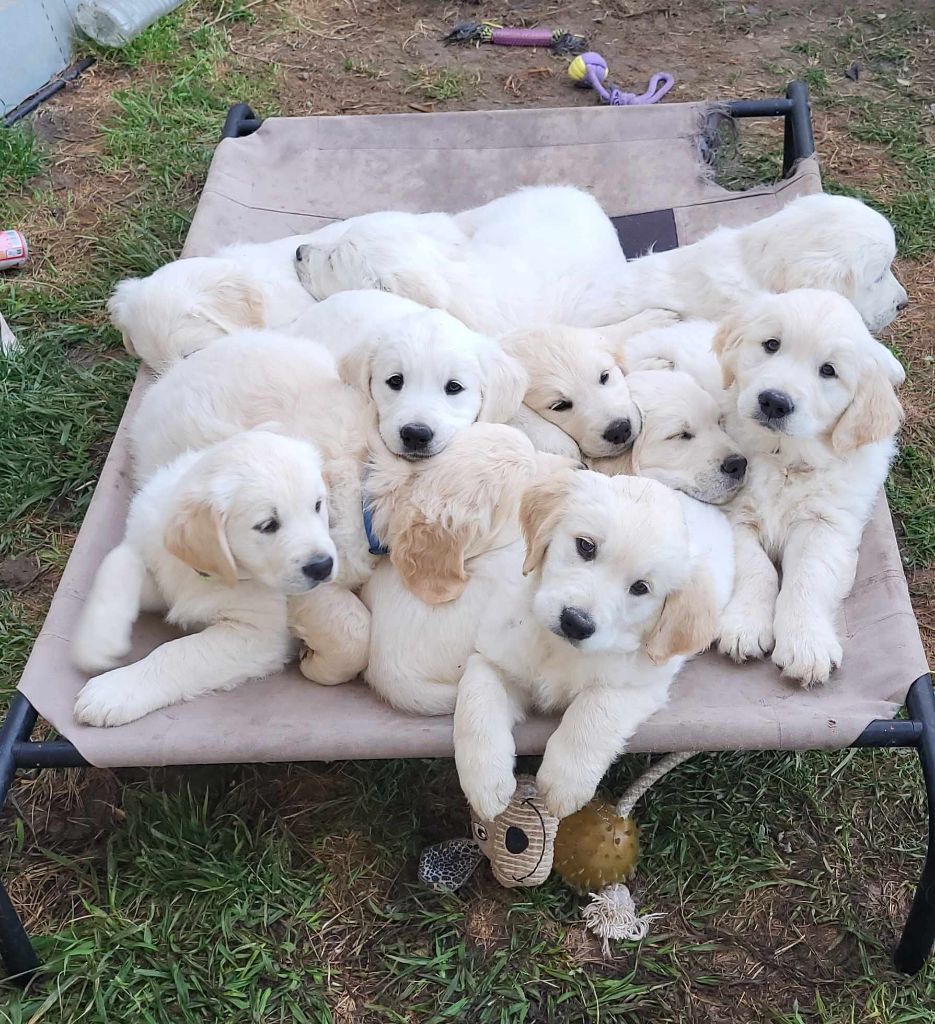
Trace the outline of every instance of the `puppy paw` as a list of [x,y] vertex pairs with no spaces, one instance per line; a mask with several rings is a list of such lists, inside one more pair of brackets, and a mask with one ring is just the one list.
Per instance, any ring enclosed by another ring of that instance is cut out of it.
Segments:
[[488,821],[494,819],[506,809],[515,792],[516,784],[513,768],[514,760],[512,754],[508,758],[491,756],[484,760],[480,758],[471,758],[470,767],[463,767],[459,764],[459,775],[463,791],[473,811],[480,819]]
[[305,678],[320,685],[330,686],[339,685],[350,681],[358,676],[366,666],[366,661],[361,665],[359,660],[353,662],[345,658],[337,657],[329,661],[324,653],[312,649],[303,645],[300,661],[300,671]]
[[90,680],[79,693],[75,703],[74,716],[79,723],[98,727],[122,725],[135,720],[155,709],[151,699],[146,698],[145,685],[133,670],[133,665],[104,673]]
[[634,332],[641,332],[669,327],[681,321],[681,316],[675,311],[663,308],[650,308],[632,317],[626,322],[628,327],[632,328]]
[[117,667],[129,655],[131,648],[131,638],[113,629],[84,628],[79,630],[72,644],[72,658],[75,665],[82,671],[88,674],[100,673]]
[[774,636],[771,618],[765,611],[758,615],[755,609],[733,608],[729,606],[722,615],[721,619],[718,649],[720,653],[739,663],[752,659],[761,659],[768,656],[774,645]]
[[536,777],[537,790],[550,814],[559,819],[569,816],[587,804],[595,796],[596,784],[591,779],[580,776],[567,764],[561,772],[555,770],[544,760]]
[[843,657],[843,650],[833,627],[826,623],[812,621],[808,625],[804,621],[783,623],[777,621],[776,628],[777,637],[772,662],[781,670],[783,675],[799,680],[802,686],[806,688],[827,682],[831,672],[840,665]]

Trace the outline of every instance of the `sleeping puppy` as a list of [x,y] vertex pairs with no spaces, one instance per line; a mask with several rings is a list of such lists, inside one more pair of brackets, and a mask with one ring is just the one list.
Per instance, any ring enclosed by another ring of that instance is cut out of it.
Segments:
[[670,684],[688,656],[705,649],[716,635],[716,616],[728,599],[732,579],[731,532],[720,513],[686,499],[655,481],[564,470],[527,488],[519,516],[527,544],[523,575],[504,579],[484,616],[458,691],[454,722],[455,758],[461,785],[475,813],[488,820],[504,810],[515,789],[513,728],[529,709],[565,712],[549,740],[535,782],[548,810],[561,819],[590,801],[601,779],[641,723],[665,704]]
[[431,307],[448,311],[473,329],[492,335],[538,323],[591,324],[580,318],[579,304],[592,288],[591,281],[605,264],[622,265],[623,259],[616,230],[593,197],[581,190],[564,185],[521,189],[453,217],[462,237],[423,231],[415,222],[409,230],[375,220],[351,223],[339,238],[320,237],[296,249],[296,273],[302,283],[318,301],[342,290],[366,288],[390,291]]
[[[671,251],[650,254],[628,263],[624,271],[609,269],[602,277],[598,294],[606,303],[597,322],[614,322],[648,307],[664,305],[686,317],[718,321],[740,310],[760,292],[782,293],[805,287],[832,290],[850,300],[872,332],[884,328],[908,303],[907,294],[890,270],[896,251],[894,232],[886,218],[854,198],[821,194],[797,198],[771,216],[739,228],[720,227],[697,242]],[[874,350],[895,385],[905,380],[901,365],[883,345]]]
[[[164,707],[279,671],[294,652],[287,624],[287,597],[304,593],[334,578],[339,557],[329,532],[327,495],[318,452],[310,444],[262,431],[248,431],[202,450],[184,453],[155,475],[131,502],[124,541],[107,555],[97,572],[76,633],[73,658],[80,668],[97,675],[79,692],[74,713],[78,722],[99,726],[124,724]],[[168,621],[185,629],[203,626],[202,631],[163,644],[137,663],[116,667],[130,653],[132,629],[141,609],[163,611]]]
[[781,295],[760,297],[744,314],[725,321],[714,340],[731,398],[726,427],[748,457],[747,486],[729,508],[736,539],[737,589],[721,623],[720,650],[738,661],[771,653],[774,664],[806,686],[826,681],[843,656],[834,621],[854,579],[860,540],[894,453],[894,436],[901,421],[901,407],[877,356],[878,343],[869,334],[854,307],[837,294],[814,290],[798,290]]
[[471,329],[441,310],[424,309],[393,321],[385,329],[376,324],[371,338],[346,355],[339,366],[342,378],[356,387],[369,401],[380,438],[391,454],[413,460],[434,457],[444,450],[458,431],[477,421],[505,422],[519,410],[528,380],[522,366],[491,339]]
[[629,374],[627,379],[633,399],[642,411],[643,427],[629,451],[622,456],[589,460],[590,468],[608,475],[622,474],[649,477],[706,504],[724,505],[733,499],[745,482],[747,461],[723,426],[723,417],[718,402],[688,374],[673,370],[644,370]]
[[457,684],[474,643],[477,622],[502,577],[518,574],[524,556],[518,517],[519,501],[525,487],[541,476],[573,463],[563,457],[535,452],[527,436],[506,425],[477,423],[459,432],[445,451],[428,462],[409,464],[377,456],[367,484],[386,496],[372,516],[377,536],[388,539],[389,557],[382,560],[360,593],[371,614],[371,649],[365,680],[393,707],[419,715],[450,714],[454,709]]
[[302,334],[305,329],[298,323],[315,305],[309,294],[296,279],[294,259],[297,246],[313,239],[336,241],[348,224],[375,222],[390,231],[419,231],[431,237],[448,238],[461,236],[446,215],[417,215],[388,212],[366,215],[347,222],[335,222],[314,232],[263,243],[240,243],[224,247],[210,256],[184,258],[167,264],[145,278],[128,278],[117,284],[107,306],[111,321],[122,334],[126,349],[158,372],[225,335],[246,328],[265,328]]
[[[571,456],[579,454],[568,445],[569,437],[584,456],[598,458],[620,454],[633,443],[641,428],[641,412],[631,397],[626,377],[627,367],[624,351],[628,342],[650,328],[672,323],[672,315],[661,310],[645,312],[619,324],[599,329],[547,326],[518,329],[500,340],[504,350],[517,359],[530,379],[523,401],[524,407],[514,424],[528,434],[537,448]],[[549,423],[561,432],[557,436],[549,430]]]

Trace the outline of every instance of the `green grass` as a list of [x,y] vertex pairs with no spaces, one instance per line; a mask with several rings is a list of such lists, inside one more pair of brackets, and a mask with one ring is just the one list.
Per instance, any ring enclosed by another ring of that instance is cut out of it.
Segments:
[[[426,893],[414,873],[423,846],[467,831],[466,812],[449,762],[397,762],[111,773],[51,774],[17,785],[3,849],[15,900],[28,909],[46,971],[27,993],[0,989],[0,1024],[153,1024],[419,1024],[464,1021],[474,1024],[715,1024],[928,1024],[935,1001],[935,968],[910,983],[891,974],[888,953],[903,917],[923,850],[920,772],[910,751],[841,753],[716,754],[696,757],[665,779],[639,807],[643,850],[636,891],[644,909],[666,913],[644,944],[619,946],[609,962],[581,930],[582,903],[555,877],[539,890],[503,890],[482,869],[457,896]],[[43,153],[25,127],[0,140],[0,224],[40,224],[31,270],[0,281],[2,308],[25,348],[0,364],[0,556],[32,554],[49,584],[60,571],[121,411],[134,370],[102,308],[116,278],[148,272],[178,252],[228,103],[247,96],[264,113],[275,111],[282,79],[276,67],[232,58],[231,30],[255,17],[264,33],[275,33],[278,6],[203,0],[168,16],[123,51],[99,53],[99,73],[120,72],[98,155],[85,169],[106,185],[97,222],[68,236],[87,247],[81,259],[61,262],[43,251],[42,240],[56,236],[66,198],[39,173],[56,155]],[[846,107],[855,141],[887,149],[898,187],[859,192],[895,219],[901,247],[921,262],[935,253],[922,108],[896,84],[892,64],[906,61],[919,44],[915,22],[861,23],[833,53],[825,36],[788,54],[811,78],[817,106],[835,117],[840,70],[859,57],[890,83],[878,99]],[[888,487],[909,565],[935,564],[935,436],[929,422],[912,428]],[[42,619],[42,595],[0,591],[0,692],[13,687]],[[421,69],[411,74],[411,92],[439,102],[462,97],[475,80],[457,72]],[[744,186],[779,175],[779,145],[748,144],[743,133],[737,182]],[[373,77],[370,53],[343,50],[335,71]],[[607,787],[616,793],[647,761],[631,756],[612,771]],[[932,372],[915,353],[908,358],[912,380]]]
[[0,124],[0,188],[11,188],[22,187],[40,172],[45,162],[44,155],[28,125],[20,123],[11,127]]

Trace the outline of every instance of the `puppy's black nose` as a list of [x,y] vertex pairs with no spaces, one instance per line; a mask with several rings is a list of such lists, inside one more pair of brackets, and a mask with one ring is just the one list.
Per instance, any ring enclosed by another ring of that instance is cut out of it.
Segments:
[[619,419],[611,422],[602,435],[604,440],[612,444],[620,445],[625,443],[630,439],[632,431],[631,424],[629,419]]
[[908,308],[909,304],[908,298],[907,300],[897,304],[896,309],[900,312]]
[[794,403],[788,395],[780,391],[770,389],[762,392],[758,395],[759,406],[764,415],[771,419],[779,419],[789,415],[794,411],[795,407]]
[[333,558],[329,556],[315,556],[302,566],[303,575],[310,580],[317,582],[321,582],[327,580],[330,576],[332,572],[334,563]]
[[567,607],[562,610],[560,618],[560,627],[563,635],[569,639],[580,641],[588,638],[595,632],[596,626],[589,614],[581,609],[573,607]]
[[720,467],[721,472],[738,482],[743,479],[747,466],[747,462],[746,458],[738,454],[732,454],[725,458]]
[[299,262],[303,261],[303,254],[304,244],[297,247],[295,254],[295,260]]
[[406,450],[417,451],[424,449],[432,440],[434,435],[432,429],[423,423],[407,423],[400,428],[400,436]]

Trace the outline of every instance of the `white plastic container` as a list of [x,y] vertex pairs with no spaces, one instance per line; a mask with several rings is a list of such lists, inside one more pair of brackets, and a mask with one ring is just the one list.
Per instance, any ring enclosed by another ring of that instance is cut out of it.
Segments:
[[75,11],[75,18],[82,32],[97,43],[111,47],[123,47],[161,17],[181,5],[182,0],[82,0]]
[[0,270],[10,269],[26,264],[28,257],[28,246],[25,236],[20,232],[12,229],[0,231]]

